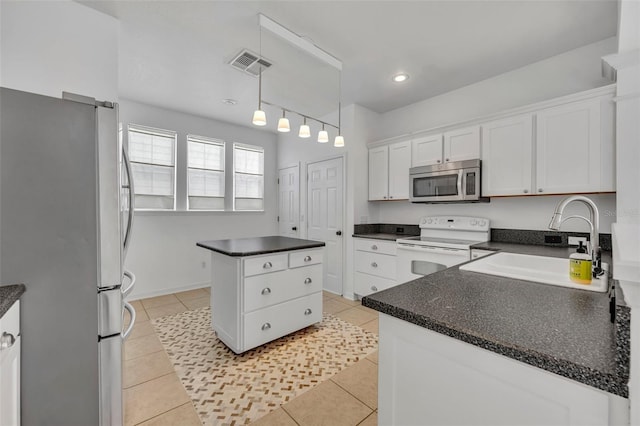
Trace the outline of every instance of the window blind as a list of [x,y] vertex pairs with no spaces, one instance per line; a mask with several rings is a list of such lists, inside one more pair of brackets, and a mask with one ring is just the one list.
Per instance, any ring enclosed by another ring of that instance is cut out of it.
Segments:
[[235,143],[234,146],[234,210],[264,210],[264,149],[260,147]]
[[193,210],[224,210],[225,192],[225,144],[222,140],[200,136],[187,135],[188,173],[188,209]]
[[128,128],[128,148],[131,164],[136,197],[135,209],[175,209],[175,166],[176,132],[130,124]]

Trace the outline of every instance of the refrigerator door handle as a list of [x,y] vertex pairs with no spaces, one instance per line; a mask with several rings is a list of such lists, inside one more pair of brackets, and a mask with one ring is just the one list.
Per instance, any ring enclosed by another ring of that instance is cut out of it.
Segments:
[[122,339],[125,340],[128,338],[132,331],[135,324],[136,318],[136,313],[135,309],[132,305],[127,302],[124,302],[124,309],[128,311],[130,315],[131,318],[130,323],[126,330],[121,333]]
[[130,162],[129,162],[127,154],[125,149],[123,147],[123,160],[125,168],[127,175],[128,186],[129,192],[129,202],[128,217],[127,226],[124,238],[123,249],[125,258],[129,246],[133,221],[135,202],[134,185]]
[[126,298],[133,289],[135,285],[136,279],[136,278],[135,274],[130,271],[126,270],[125,269],[124,276],[130,279],[130,284],[125,288],[126,287],[121,287],[122,295],[123,299]]

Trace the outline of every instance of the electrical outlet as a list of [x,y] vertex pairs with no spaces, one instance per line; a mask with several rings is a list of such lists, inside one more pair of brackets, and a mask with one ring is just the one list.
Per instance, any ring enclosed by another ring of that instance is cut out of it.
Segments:
[[568,242],[569,246],[579,246],[580,241],[582,241],[584,247],[585,246],[586,248],[587,244],[587,238],[585,237],[575,237],[569,236],[568,238]]

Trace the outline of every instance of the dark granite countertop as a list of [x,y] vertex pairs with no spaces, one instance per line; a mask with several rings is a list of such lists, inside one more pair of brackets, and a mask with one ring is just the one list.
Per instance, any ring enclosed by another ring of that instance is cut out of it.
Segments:
[[[458,265],[445,270],[365,297],[362,304],[378,311],[514,359],[623,397],[628,397],[629,357],[629,328],[630,312],[627,307],[617,306],[615,325],[610,322],[608,294],[559,287],[459,270]],[[475,245],[471,248],[539,255],[565,257],[576,249],[489,242]]]
[[219,240],[203,241],[197,243],[197,246],[230,256],[237,257],[259,255],[287,251],[314,248],[326,246],[324,242],[278,236],[266,236],[264,237],[259,237]]
[[14,302],[18,300],[26,290],[25,285],[23,284],[17,284],[11,285],[0,286],[0,318],[10,309]]
[[373,233],[355,234],[351,235],[356,238],[375,239],[382,240],[395,241],[398,239],[409,237],[411,235],[404,235],[385,233]]

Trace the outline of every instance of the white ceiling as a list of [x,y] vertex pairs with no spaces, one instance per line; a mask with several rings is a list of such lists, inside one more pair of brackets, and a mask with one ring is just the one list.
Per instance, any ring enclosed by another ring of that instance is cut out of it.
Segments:
[[[355,103],[381,113],[468,85],[566,51],[616,35],[617,21],[617,0],[515,1],[210,1],[90,1],[82,3],[118,18],[121,23],[119,66],[120,96],[189,113],[247,125],[257,102],[258,80],[232,68],[226,63],[243,48],[260,52],[260,33],[257,15],[262,13],[342,60],[342,105]],[[263,74],[263,98],[309,115],[319,117],[335,109],[339,95],[337,85],[340,76],[336,70],[262,30],[262,55],[274,62],[274,66]],[[391,76],[400,71],[408,72],[410,79],[402,85],[392,83]],[[239,103],[232,107],[221,102],[226,98],[236,99]],[[280,113],[266,106],[267,115],[274,118]],[[269,124],[275,127],[275,118]]]

